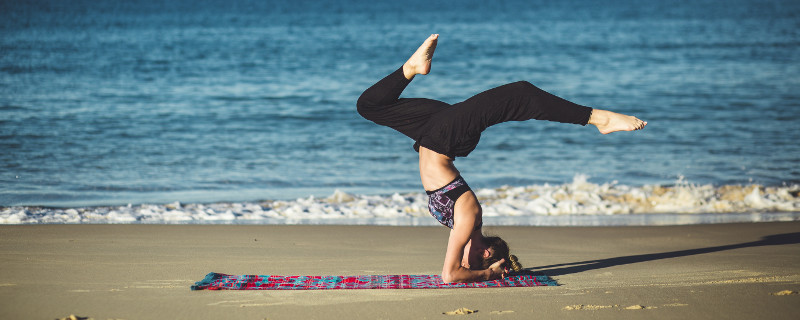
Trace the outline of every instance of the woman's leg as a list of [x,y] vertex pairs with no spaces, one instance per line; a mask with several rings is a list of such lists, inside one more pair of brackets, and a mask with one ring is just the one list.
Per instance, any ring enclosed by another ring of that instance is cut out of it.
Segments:
[[400,95],[411,81],[403,76],[403,68],[400,68],[385,77],[373,85],[363,92],[357,101],[358,111],[366,118],[371,120],[368,115],[375,112],[371,109],[383,109],[380,107],[391,105],[398,103],[400,99]]
[[551,94],[525,81],[520,81],[491,89],[478,94],[460,103],[454,105],[461,117],[468,117],[470,121],[480,123],[479,130],[484,130],[488,127],[499,123],[511,121],[544,120],[584,125],[588,123],[592,110],[591,108],[576,104]]
[[490,126],[500,123],[510,121],[543,120],[584,125],[593,123],[604,134],[616,131],[642,129],[646,123],[634,117],[619,114],[603,110],[594,110],[589,107],[579,105],[549,93],[525,81],[520,81],[488,90],[474,96],[460,103],[454,105],[452,115],[458,119],[456,126],[465,133],[471,136],[478,134]]
[[437,44],[438,34],[434,34],[424,41],[424,42],[402,67],[384,78],[363,92],[357,103],[360,113],[362,108],[367,109],[371,106],[381,106],[393,104],[397,102],[401,93],[407,86],[416,74],[427,74],[431,68],[431,61]]
[[358,113],[365,118],[378,124],[390,127],[397,130],[415,140],[419,138],[421,127],[427,122],[431,115],[451,106],[441,101],[419,98],[398,98],[416,74],[427,74],[430,70],[430,64],[438,35],[431,35],[402,67],[382,79],[362,93],[357,102]]

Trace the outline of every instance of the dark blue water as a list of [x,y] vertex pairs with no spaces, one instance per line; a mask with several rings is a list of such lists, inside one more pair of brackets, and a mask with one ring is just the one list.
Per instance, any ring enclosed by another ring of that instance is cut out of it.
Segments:
[[427,97],[455,103],[481,91],[515,80],[524,80],[578,103],[634,114],[650,122],[645,131],[602,136],[592,128],[541,122],[510,123],[488,129],[476,151],[456,163],[473,186],[478,188],[568,182],[577,174],[591,175],[590,181],[636,185],[673,183],[681,176],[692,183],[784,185],[800,183],[800,2],[751,0],[665,1],[386,1],[382,0],[278,1],[3,1],[0,5],[0,205],[82,205],[282,199],[331,193],[336,189],[354,193],[421,192],[412,140],[358,117],[354,102],[364,89],[401,65],[429,33],[441,33],[431,75],[415,79],[405,96]]

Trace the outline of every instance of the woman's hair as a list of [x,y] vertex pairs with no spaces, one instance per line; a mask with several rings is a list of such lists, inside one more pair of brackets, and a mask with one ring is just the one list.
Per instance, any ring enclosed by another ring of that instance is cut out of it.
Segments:
[[492,249],[493,253],[490,257],[483,259],[482,269],[488,269],[493,264],[502,259],[506,259],[502,266],[504,268],[509,268],[509,271],[518,272],[522,271],[522,266],[515,255],[510,255],[508,244],[500,237],[492,236],[483,238],[488,247]]

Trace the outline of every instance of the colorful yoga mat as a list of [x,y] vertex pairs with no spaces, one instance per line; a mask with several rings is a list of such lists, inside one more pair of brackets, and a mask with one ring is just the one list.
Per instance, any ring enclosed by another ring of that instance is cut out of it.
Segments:
[[230,275],[211,272],[203,279],[191,287],[192,290],[313,290],[336,289],[430,289],[453,288],[525,287],[540,286],[557,286],[558,284],[546,275],[532,273],[511,275],[499,280],[469,283],[444,283],[439,275],[371,275],[349,276],[289,276],[267,275]]

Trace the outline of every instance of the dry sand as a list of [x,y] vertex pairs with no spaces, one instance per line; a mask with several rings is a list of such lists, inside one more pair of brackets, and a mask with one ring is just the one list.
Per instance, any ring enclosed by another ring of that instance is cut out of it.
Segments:
[[[800,222],[654,227],[486,227],[486,232],[503,236],[526,267],[543,271],[559,281],[559,287],[415,290],[238,291],[190,291],[189,287],[210,271],[234,274],[280,274],[327,275],[381,274],[437,274],[440,270],[448,234],[443,227],[150,225],[54,225],[0,226],[0,319],[57,319],[74,315],[96,319],[388,319],[554,319],[559,318],[594,319],[797,319],[800,307]],[[445,315],[463,307],[477,312],[463,315]]]

